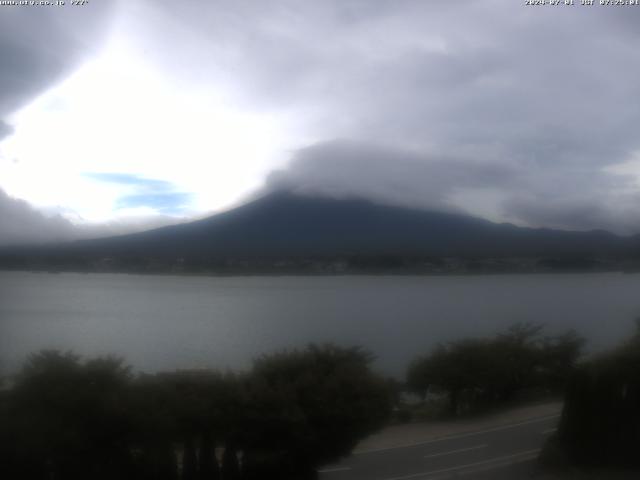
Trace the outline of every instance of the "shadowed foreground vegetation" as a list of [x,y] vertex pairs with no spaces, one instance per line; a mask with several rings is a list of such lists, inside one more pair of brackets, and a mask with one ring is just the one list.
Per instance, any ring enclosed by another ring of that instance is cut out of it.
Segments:
[[70,353],[43,351],[30,357],[10,389],[4,390],[0,398],[0,464],[3,468],[3,478],[62,480],[87,479],[185,480],[222,479],[298,479],[315,478],[318,465],[336,460],[349,453],[358,440],[379,428],[389,415],[391,399],[386,383],[370,370],[371,357],[360,349],[312,345],[301,351],[288,351],[257,358],[251,371],[241,375],[211,371],[190,371],[134,376],[120,358],[97,358],[84,361]]
[[574,467],[617,468],[640,468],[640,321],[637,321],[637,331],[632,337],[617,348],[584,362],[571,377],[565,396],[565,405],[556,436],[550,439],[543,452],[542,460],[549,466],[564,468]]
[[516,324],[503,333],[491,338],[469,338],[440,345],[429,354],[413,361],[407,372],[407,388],[420,396],[424,400],[429,396],[446,399],[448,414],[454,416],[475,412],[507,403],[525,395],[562,395],[567,382],[581,355],[584,341],[576,332],[571,331],[555,336],[542,336],[543,326],[528,324]]
[[44,351],[31,355],[8,389],[0,390],[0,461],[3,477],[30,480],[122,479],[159,480],[241,480],[265,479],[300,480],[317,478],[317,468],[349,454],[358,441],[383,426],[404,387],[426,399],[445,401],[448,414],[456,416],[501,406],[528,395],[564,395],[566,399],[558,433],[547,445],[542,458],[549,464],[618,467],[640,467],[640,322],[637,334],[614,351],[579,363],[584,342],[573,330],[557,336],[542,336],[542,327],[521,323],[492,338],[471,338],[440,345],[429,354],[416,359],[409,368],[405,387],[376,375],[370,368],[372,357],[361,349],[311,345],[303,350],[285,351],[257,358],[250,371],[242,374],[204,370],[134,375],[121,358],[105,357],[83,360],[71,353]]

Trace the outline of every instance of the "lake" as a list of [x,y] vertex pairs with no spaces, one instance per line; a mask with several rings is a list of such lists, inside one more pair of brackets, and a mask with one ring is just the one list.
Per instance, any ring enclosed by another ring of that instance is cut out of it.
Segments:
[[441,342],[466,336],[493,334],[517,321],[543,322],[551,334],[573,327],[589,339],[588,347],[594,351],[615,344],[634,330],[633,320],[640,315],[640,275],[616,273],[598,274],[548,274],[467,276],[425,276],[205,277],[108,274],[0,272],[0,372],[13,372],[29,353],[44,348],[70,349],[82,355],[109,354],[121,355],[138,370],[150,371],[208,367],[245,369],[257,355],[286,347],[301,347],[310,342],[336,342],[342,345],[361,345],[376,355],[376,368],[383,373],[401,376],[410,360]]

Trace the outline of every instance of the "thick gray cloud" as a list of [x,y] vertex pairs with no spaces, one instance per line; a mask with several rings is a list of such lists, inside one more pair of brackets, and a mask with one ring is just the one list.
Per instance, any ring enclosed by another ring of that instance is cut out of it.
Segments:
[[455,158],[430,158],[419,152],[396,149],[377,144],[370,144],[341,140],[337,140],[311,146],[298,151],[293,160],[286,168],[272,173],[268,178],[266,189],[279,190],[283,189],[306,194],[328,195],[341,198],[352,196],[375,199],[381,202],[405,206],[445,210],[458,209],[451,201],[451,197],[458,189],[498,188],[510,182],[516,182],[519,172],[509,165]]
[[267,191],[284,189],[305,194],[316,194],[342,198],[353,196],[389,204],[447,211],[464,211],[489,217],[498,221],[508,221],[523,225],[569,229],[607,229],[623,234],[636,232],[640,223],[639,195],[635,177],[576,165],[562,166],[552,169],[535,164],[524,164],[464,156],[448,157],[430,155],[418,150],[404,150],[379,144],[337,140],[317,144],[300,150],[294,154],[293,159],[285,168],[275,171],[268,177],[265,187]]
[[103,237],[123,234],[146,230],[180,222],[182,220],[168,215],[144,216],[133,217],[99,224],[73,223],[57,213],[46,214],[34,208],[25,201],[11,197],[0,188],[0,246],[24,244],[35,244],[75,240]]
[[[428,208],[461,209],[496,220],[561,228],[605,228],[624,233],[640,232],[638,201],[640,187],[633,169],[614,174],[611,168],[635,160],[640,150],[640,103],[635,100],[635,79],[640,76],[640,7],[526,7],[522,3],[494,0],[446,2],[366,0],[274,1],[157,2],[121,2],[116,12],[118,28],[130,48],[144,53],[145,61],[181,82],[185,89],[206,87],[233,92],[232,105],[248,111],[289,115],[312,144],[294,152],[288,168],[271,174],[267,187],[285,184],[301,190],[333,194],[366,196],[380,201]],[[84,50],[69,46],[67,30],[88,33],[87,16],[54,21],[55,16],[16,10],[12,20],[0,19],[0,66],[0,79],[7,88],[0,95],[0,118],[71,65]],[[19,32],[34,32],[41,47]],[[107,15],[95,15],[101,25]],[[68,46],[60,49],[51,38]]]
[[47,88],[51,87],[93,52],[99,48],[101,39],[107,31],[111,11],[116,2],[94,2],[82,8],[74,8],[70,6],[61,7],[3,6],[0,18],[0,105],[0,119],[10,114]]
[[[0,21],[0,142],[12,133],[14,129],[5,119],[12,113],[61,79],[99,47],[101,39],[107,31],[111,8],[108,2],[97,2],[86,8],[57,7],[3,6]],[[19,243],[34,243],[75,239],[79,233],[70,222],[57,215],[52,216],[41,213],[22,200],[12,198],[0,189],[0,245]]]
[[[289,183],[300,177],[323,179],[324,190],[344,191],[351,187],[354,193],[407,204],[449,205],[455,196],[458,206],[479,213],[473,188],[494,198],[491,217],[524,224],[576,228],[608,227],[622,232],[640,231],[633,205],[638,187],[633,177],[610,174],[606,168],[632,160],[640,148],[636,127],[640,122],[640,104],[635,101],[634,79],[640,75],[640,8],[592,6],[526,7],[520,2],[489,1],[431,2],[412,0],[397,2],[349,0],[314,2],[282,0],[266,4],[251,1],[219,2],[207,9],[195,4],[149,4],[164,28],[163,14],[191,33],[183,41],[204,44],[203,50],[191,49],[188,57],[195,77],[228,79],[247,108],[263,110],[291,110],[298,113],[313,138],[323,141],[343,137],[368,146],[366,169],[379,171],[378,182],[364,182],[349,147],[324,144],[298,153],[287,176]],[[414,153],[409,170],[420,178],[425,188],[395,188],[392,183],[414,182],[415,178],[401,180],[396,157],[409,151]],[[166,65],[185,65],[178,41],[157,60]],[[159,36],[152,29],[145,31],[146,43]],[[485,177],[497,164],[501,167],[494,180]],[[319,155],[330,156],[320,163]]]
[[0,189],[0,245],[5,245],[29,243],[37,243],[70,240],[76,238],[76,234],[71,223],[59,216],[47,216],[31,207],[27,202],[10,197]]

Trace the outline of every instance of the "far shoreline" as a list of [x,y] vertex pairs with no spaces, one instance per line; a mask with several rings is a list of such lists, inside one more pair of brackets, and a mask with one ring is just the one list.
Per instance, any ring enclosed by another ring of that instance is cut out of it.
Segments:
[[607,269],[599,270],[563,270],[491,271],[473,272],[467,271],[433,272],[399,271],[363,271],[329,272],[289,271],[212,272],[188,272],[160,271],[92,270],[64,269],[57,270],[47,269],[0,269],[0,274],[22,273],[55,275],[60,274],[81,274],[85,275],[94,274],[141,276],[150,276],[182,278],[242,278],[265,277],[292,277],[303,278],[322,277],[326,278],[331,277],[337,278],[348,277],[473,277],[520,276],[556,275],[560,276],[571,275],[597,275],[608,274],[631,275],[639,274],[640,270]]

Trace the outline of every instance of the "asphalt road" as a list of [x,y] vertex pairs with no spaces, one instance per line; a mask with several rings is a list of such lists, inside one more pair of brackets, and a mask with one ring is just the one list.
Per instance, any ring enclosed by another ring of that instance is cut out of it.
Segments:
[[407,446],[373,450],[352,455],[339,464],[327,466],[319,470],[321,480],[429,480],[457,478],[466,478],[472,480],[494,479],[499,480],[523,479],[534,474],[537,456],[544,441],[555,429],[559,415],[551,415],[466,433],[453,435]]

